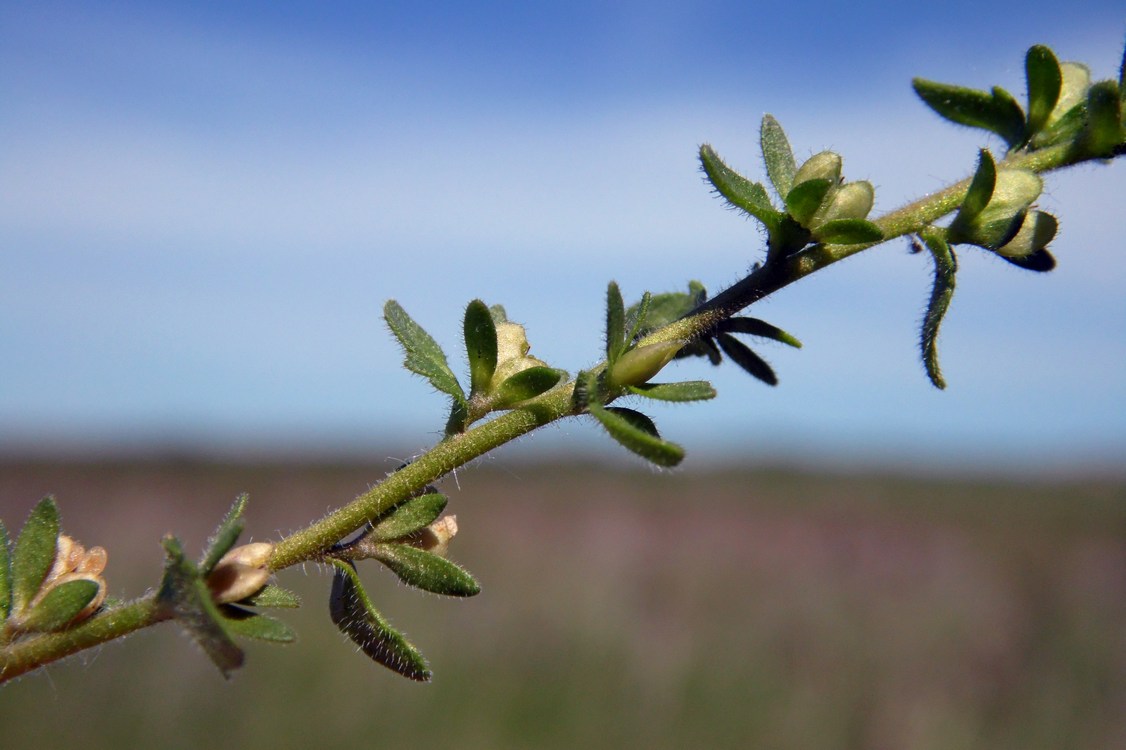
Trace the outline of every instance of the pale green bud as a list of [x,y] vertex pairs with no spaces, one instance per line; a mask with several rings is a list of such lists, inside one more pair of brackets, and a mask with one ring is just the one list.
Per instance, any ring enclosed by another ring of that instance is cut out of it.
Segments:
[[490,392],[495,390],[509,377],[532,367],[546,366],[545,362],[537,358],[526,355],[531,348],[527,341],[524,327],[519,324],[508,322],[501,322],[496,324],[497,338],[497,366],[490,381]]
[[612,386],[639,385],[646,383],[670,362],[687,342],[682,339],[637,347],[624,353],[615,363],[609,373],[609,379]]
[[1064,62],[1060,64],[1061,80],[1061,88],[1057,103],[1048,117],[1045,127],[1048,127],[1055,123],[1065,114],[1078,104],[1086,100],[1088,90],[1091,84],[1090,70],[1083,64],[1072,62]]
[[842,160],[841,156],[831,151],[824,151],[810,157],[796,172],[793,183],[794,186],[813,179],[828,179],[832,185],[836,185],[840,180],[842,167]]
[[872,208],[874,200],[874,190],[872,185],[866,181],[848,182],[836,190],[829,202],[815,218],[815,222],[819,225],[829,221],[840,219],[863,219],[867,217]]
[[997,254],[1011,258],[1023,258],[1046,247],[1055,236],[1058,224],[1056,220],[1052,215],[1039,211],[1032,211],[1027,214],[1017,234],[1007,243],[996,250]]

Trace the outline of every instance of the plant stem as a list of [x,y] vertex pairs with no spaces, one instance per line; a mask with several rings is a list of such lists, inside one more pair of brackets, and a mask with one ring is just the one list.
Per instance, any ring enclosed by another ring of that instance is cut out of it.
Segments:
[[60,632],[42,634],[17,640],[0,650],[0,684],[48,663],[61,659],[83,650],[124,636],[135,631],[171,618],[171,612],[157,604],[155,593],[107,610],[82,624]]

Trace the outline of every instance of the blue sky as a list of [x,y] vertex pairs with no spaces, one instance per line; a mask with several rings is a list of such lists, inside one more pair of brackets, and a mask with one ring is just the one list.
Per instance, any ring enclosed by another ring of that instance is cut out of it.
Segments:
[[[0,445],[93,445],[142,442],[227,449],[261,445],[354,451],[389,443],[420,450],[444,422],[442,399],[399,367],[400,357],[379,318],[383,301],[394,297],[442,342],[456,364],[461,310],[474,296],[503,305],[528,328],[534,354],[572,372],[599,359],[604,284],[615,278],[630,298],[700,279],[713,291],[735,280],[762,254],[756,226],[722,207],[703,183],[694,160],[698,144],[709,141],[731,164],[761,180],[756,128],[764,111],[782,121],[800,158],[829,147],[844,155],[846,176],[876,184],[878,213],[967,174],[985,137],[941,123],[912,97],[910,76],[1023,91],[1023,52],[1035,42],[1092,65],[1098,79],[1116,74],[1126,30],[1119,3],[1090,2],[1068,14],[1049,3],[951,3],[918,11],[908,4],[592,3],[0,3]],[[1126,253],[1122,209],[1126,172],[1118,163],[1052,176],[1040,205],[1061,215],[1057,271],[1035,276],[967,249],[941,344],[948,391],[931,389],[917,360],[917,327],[929,288],[929,264],[897,242],[846,262],[756,305],[755,313],[801,337],[804,350],[761,346],[782,382],[772,390],[726,368],[678,365],[682,378],[712,377],[721,394],[715,403],[653,410],[664,434],[687,445],[692,463],[720,454],[748,460],[1056,469],[1112,465],[1126,459]],[[516,446],[518,452],[608,447],[595,429],[572,421]]]

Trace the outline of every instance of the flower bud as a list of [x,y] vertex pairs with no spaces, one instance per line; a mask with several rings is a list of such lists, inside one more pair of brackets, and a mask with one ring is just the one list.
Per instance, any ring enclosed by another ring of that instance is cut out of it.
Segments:
[[1045,127],[1049,127],[1057,122],[1069,111],[1077,105],[1086,100],[1087,92],[1091,85],[1090,70],[1083,64],[1072,62],[1060,62],[1061,84],[1060,92],[1055,106],[1047,119]]
[[868,181],[857,181],[847,183],[838,188],[832,196],[830,201],[815,218],[818,225],[837,219],[863,219],[867,217],[872,208],[874,200],[874,189]]
[[494,391],[509,377],[532,367],[546,366],[545,362],[534,357],[527,356],[530,346],[527,341],[525,330],[522,325],[505,321],[496,324],[497,338],[497,365],[490,382],[490,391]]
[[996,249],[996,253],[1007,258],[1024,258],[1045,248],[1054,237],[1058,226],[1055,218],[1050,214],[1039,211],[1031,211],[1026,216],[1019,230],[1011,240],[1001,247]]
[[812,156],[798,168],[793,181],[794,186],[813,179],[827,179],[833,186],[840,181],[842,165],[842,159],[840,155],[830,151],[824,151]]
[[610,370],[609,379],[612,386],[640,385],[647,382],[669,363],[687,342],[682,340],[665,342],[637,347],[626,352],[617,360]]
[[255,594],[265,586],[271,574],[266,566],[274,547],[271,543],[262,542],[242,545],[231,550],[224,555],[207,576],[207,585],[211,591],[213,600],[219,604],[236,602]]
[[446,515],[436,520],[428,526],[404,539],[410,545],[442,557],[446,557],[450,540],[457,534],[458,528],[455,515]]

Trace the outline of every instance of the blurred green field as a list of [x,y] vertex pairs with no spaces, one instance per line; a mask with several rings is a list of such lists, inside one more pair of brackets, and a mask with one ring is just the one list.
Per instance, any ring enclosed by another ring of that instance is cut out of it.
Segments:
[[[227,683],[173,625],[163,625],[0,688],[0,746],[5,750],[68,748],[430,747],[435,748],[935,748],[1126,748],[1126,481],[944,481],[880,475],[813,475],[777,470],[736,470],[659,474],[575,465],[483,464],[443,486],[461,528],[450,555],[477,575],[485,591],[473,600],[455,601],[409,591],[372,562],[359,570],[385,612],[429,656],[436,675],[432,685],[413,684],[367,661],[334,629],[327,617],[328,574],[314,567],[283,573],[282,583],[301,592],[306,606],[284,617],[299,630],[300,643],[286,647],[248,644],[248,666]],[[0,518],[15,529],[42,494],[56,493],[67,533],[109,549],[108,577],[113,595],[133,595],[158,582],[161,534],[172,531],[197,550],[236,494],[250,492],[249,529],[257,540],[297,527],[363,490],[392,467],[290,463],[247,465],[187,461],[59,464],[0,462]]]

